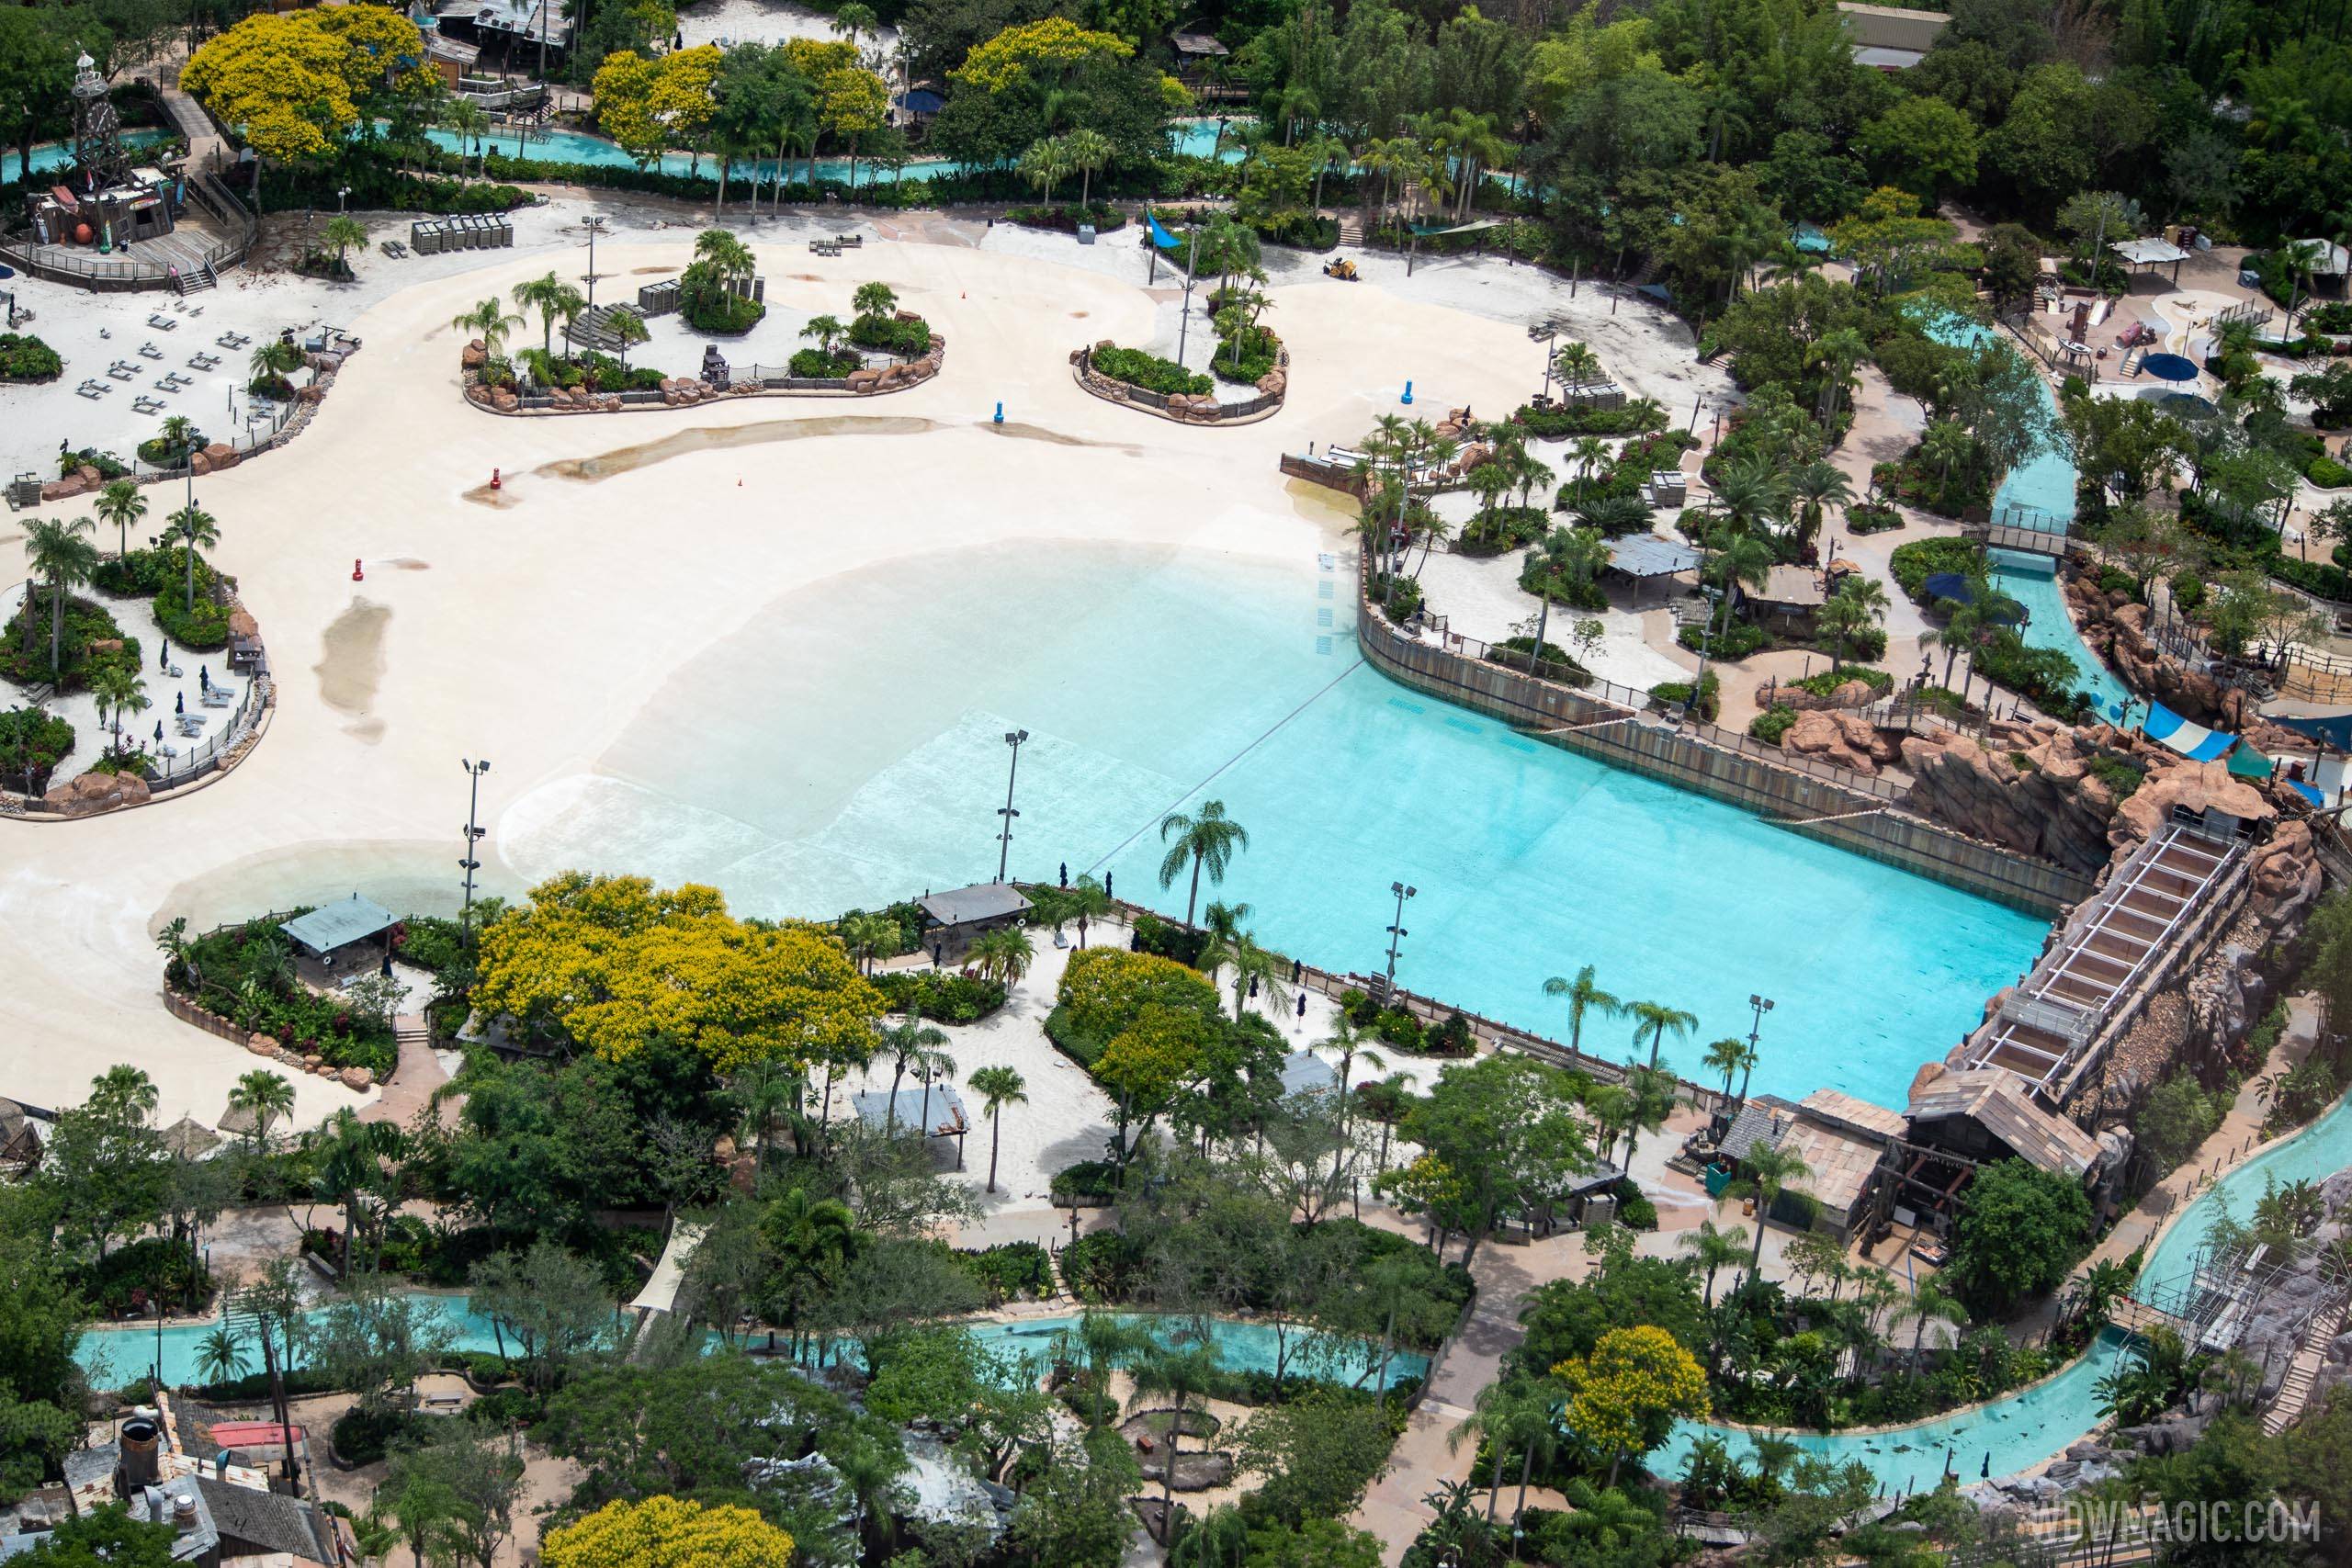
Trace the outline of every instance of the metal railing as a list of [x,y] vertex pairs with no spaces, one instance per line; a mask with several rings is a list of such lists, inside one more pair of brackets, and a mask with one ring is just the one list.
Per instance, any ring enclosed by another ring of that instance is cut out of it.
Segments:
[[199,173],[187,180],[183,189],[190,202],[233,231],[228,238],[212,242],[192,265],[161,264],[141,260],[103,261],[78,256],[53,245],[42,245],[22,234],[0,242],[0,254],[37,276],[96,288],[162,286],[194,267],[230,268],[242,263],[258,234],[258,220],[214,174]]
[[2049,368],[2095,383],[2101,379],[2099,363],[2090,355],[2076,355],[2067,351],[2034,316],[2004,315],[1997,318],[2002,325],[2030,352]]

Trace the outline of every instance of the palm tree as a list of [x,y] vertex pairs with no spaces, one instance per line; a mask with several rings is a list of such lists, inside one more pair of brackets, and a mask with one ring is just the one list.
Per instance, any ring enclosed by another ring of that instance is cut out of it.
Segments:
[[220,1325],[203,1337],[199,1342],[195,1361],[195,1370],[207,1384],[227,1383],[243,1376],[249,1362],[242,1339],[225,1314]]
[[254,1069],[242,1075],[228,1096],[228,1109],[250,1115],[253,1124],[251,1136],[256,1148],[266,1145],[271,1122],[292,1113],[295,1097],[292,1086],[284,1076],[264,1069]]
[[383,1185],[385,1161],[399,1157],[406,1141],[396,1123],[363,1122],[348,1108],[338,1111],[325,1127],[317,1132],[311,1145],[313,1158],[312,1192],[341,1208],[345,1224],[340,1244],[340,1272],[348,1277],[354,1235],[364,1222],[366,1199]]
[[496,358],[510,333],[524,323],[524,317],[507,312],[496,298],[488,298],[481,300],[470,310],[453,318],[450,323],[453,329],[477,336],[482,341],[486,355]]
[[616,309],[606,319],[605,325],[617,343],[619,363],[625,375],[628,369],[627,359],[631,346],[648,342],[650,334],[642,318],[635,310]]
[[1090,921],[1102,919],[1112,912],[1113,906],[1107,891],[1097,877],[1082,874],[1073,881],[1070,887],[1061,890],[1063,918],[1075,919],[1078,927],[1080,950],[1086,949]]
[[1712,1043],[1706,1049],[1702,1065],[1710,1071],[1723,1074],[1725,1100],[1732,1099],[1731,1085],[1734,1073],[1751,1069],[1756,1061],[1755,1052],[1746,1040],[1736,1037],[1726,1037]]
[[87,685],[100,713],[111,715],[114,752],[121,752],[121,722],[124,713],[142,711],[151,705],[138,671],[119,663],[108,663],[96,667],[88,673]]
[[301,351],[293,344],[281,338],[267,340],[255,346],[249,356],[249,367],[254,386],[274,385],[301,367],[303,361]]
[[1218,1369],[1219,1356],[1213,1341],[1182,1348],[1163,1347],[1153,1341],[1130,1371],[1135,1392],[1130,1407],[1151,1394],[1167,1394],[1174,1407],[1163,1467],[1163,1506],[1172,1506],[1172,1478],[1180,1456],[1182,1422],[1190,1400],[1211,1385]]
[[1625,1071],[1624,1087],[1630,1096],[1625,1125],[1627,1143],[1625,1168],[1630,1173],[1642,1131],[1658,1131],[1674,1107],[1678,1079],[1669,1069],[1628,1063]]
[[[556,320],[572,321],[586,305],[582,294],[551,271],[539,277],[526,280],[512,288],[511,297],[516,305],[537,311],[543,319],[543,355],[552,356],[552,330]],[[699,240],[695,250],[698,258],[704,254],[704,245]],[[719,231],[706,231],[705,242]]]
[[1728,528],[1718,531],[1714,537],[1715,549],[1702,570],[1702,577],[1714,584],[1723,596],[1723,626],[1727,633],[1742,586],[1759,591],[1769,584],[1774,559],[1772,548],[1762,538],[1752,535],[1732,532]]
[[770,1203],[760,1223],[761,1240],[781,1276],[775,1293],[781,1299],[796,1356],[801,1345],[800,1325],[808,1307],[839,1266],[855,1252],[858,1237],[855,1215],[841,1200],[817,1196],[797,1186]]
[[1067,133],[1061,140],[1068,165],[1081,175],[1080,211],[1086,210],[1091,191],[1091,177],[1093,173],[1106,166],[1115,152],[1107,137],[1090,128],[1080,128]]
[[367,229],[358,220],[345,214],[339,214],[325,224],[322,231],[322,243],[335,246],[336,271],[341,272],[346,269],[346,254],[349,247],[356,244],[364,246],[368,242]]
[[[64,609],[72,590],[88,582],[101,562],[96,547],[82,536],[94,529],[95,524],[87,517],[62,520],[37,519],[26,525],[24,547],[33,571],[44,579],[51,610],[52,631],[51,672],[53,681],[61,677]],[[29,628],[31,616],[28,613],[25,622]]]
[[166,417],[159,429],[158,439],[164,450],[175,454],[181,468],[190,468],[190,458],[200,439],[195,423],[187,416],[175,414]]
[[[1487,1488],[1487,1524],[1493,1527],[1506,1461],[1513,1450],[1525,1444],[1533,1428],[1554,1427],[1556,1399],[1539,1386],[1513,1379],[1488,1383],[1476,1395],[1473,1411],[1448,1432],[1448,1450],[1457,1451],[1464,1438],[1476,1434],[1492,1452]],[[1525,1449],[1527,1461],[1532,1464],[1532,1447]],[[1522,1476],[1521,1505],[1523,1509],[1525,1480]]]
[[[1553,351],[1552,361],[1554,373],[1562,382],[1564,390],[1571,390],[1587,382],[1599,380],[1600,367],[1599,356],[1589,345],[1578,340],[1567,339]],[[1584,454],[1581,441],[1578,445],[1579,457]],[[1597,437],[1586,438],[1599,444]]]
[[1849,478],[1833,464],[1824,460],[1816,460],[1800,468],[1790,481],[1792,496],[1799,507],[1798,544],[1801,547],[1810,544],[1821,529],[1826,507],[1833,504],[1843,507],[1851,503],[1854,494]]
[[1204,946],[1200,960],[1202,967],[1210,974],[1228,964],[1234,969],[1235,1021],[1239,1022],[1253,982],[1264,989],[1272,1005],[1278,1009],[1287,1006],[1291,993],[1284,975],[1286,962],[1283,956],[1261,946],[1250,932],[1243,931],[1225,942],[1214,938]]
[[1748,1272],[1753,1276],[1760,1261],[1761,1246],[1770,1210],[1781,1196],[1813,1174],[1808,1164],[1793,1149],[1757,1145],[1742,1158],[1747,1175],[1726,1190],[1734,1196],[1755,1201],[1758,1224]]
[[1939,507],[1947,506],[1951,470],[1955,463],[1964,463],[1973,458],[1976,449],[1974,439],[1957,420],[1942,419],[1931,424],[1922,438],[1919,451],[1922,461],[1939,468],[1938,502]]
[[1005,928],[984,933],[974,941],[970,952],[978,960],[982,975],[1011,988],[1023,977],[1034,961],[1035,948],[1026,931],[1014,928]]
[[2075,1298],[2083,1316],[2094,1327],[2109,1321],[2115,1302],[2129,1294],[2134,1281],[2133,1272],[2122,1263],[2112,1260],[2100,1260],[2091,1265],[2075,1283]]
[[820,314],[811,318],[802,330],[800,336],[816,339],[820,353],[828,355],[831,354],[833,344],[844,335],[846,330],[843,324],[837,317],[831,314]]
[[1926,1329],[1930,1322],[1939,1319],[1959,1325],[1967,1323],[1967,1312],[1959,1296],[1943,1286],[1938,1279],[1933,1277],[1916,1281],[1910,1299],[1896,1313],[1896,1321],[1909,1319],[1916,1323],[1913,1352],[1915,1359],[1921,1353]]
[[126,477],[108,481],[95,502],[95,513],[100,522],[119,527],[118,559],[127,555],[127,532],[129,525],[143,518],[148,509],[143,492],[133,480]]
[[922,1085],[919,1133],[927,1139],[933,1129],[928,1115],[933,1082],[943,1079],[952,1083],[956,1065],[953,1056],[945,1049],[933,1048],[918,1052],[910,1058],[910,1065],[915,1069]]
[[978,1068],[969,1075],[968,1087],[981,1098],[983,1112],[991,1122],[991,1149],[986,1191],[995,1193],[1001,1131],[1001,1111],[1004,1106],[1027,1103],[1024,1079],[1014,1067],[1000,1065]]
[[887,316],[896,310],[899,298],[889,285],[877,281],[870,281],[861,285],[854,291],[852,302],[855,313],[861,318]]
[[1679,1249],[1690,1256],[1703,1274],[1702,1308],[1712,1311],[1713,1290],[1719,1269],[1739,1263],[1750,1240],[1744,1226],[1736,1225],[1720,1230],[1712,1220],[1702,1219],[1695,1230],[1685,1233],[1679,1241]]
[[1619,1015],[1624,1009],[1619,998],[1600,989],[1597,985],[1595,966],[1589,964],[1578,970],[1573,980],[1559,976],[1549,977],[1544,983],[1543,989],[1545,996],[1566,998],[1568,1005],[1572,1052],[1580,1052],[1581,1029],[1589,1013],[1604,1019]]
[[1069,160],[1066,143],[1060,138],[1048,137],[1036,140],[1020,155],[1016,167],[1022,177],[1038,189],[1042,199],[1050,208],[1053,188],[1069,171]]
[[883,1032],[881,1045],[894,1055],[894,1067],[889,1101],[886,1112],[886,1133],[894,1128],[897,1094],[909,1066],[922,1053],[945,1047],[950,1043],[944,1032],[922,1021],[919,1014],[910,1008],[899,1023]]
[[839,924],[838,934],[846,952],[859,965],[861,973],[871,975],[875,961],[895,955],[903,938],[903,931],[898,921],[884,914],[859,912],[843,918]]
[[1185,923],[1192,928],[1201,878],[1204,869],[1213,886],[1220,885],[1236,852],[1249,848],[1247,829],[1227,817],[1222,800],[1205,801],[1195,817],[1173,811],[1161,820],[1160,830],[1163,844],[1174,838],[1160,865],[1159,878],[1161,888],[1169,887],[1189,860],[1192,869]]
[[1645,1034],[1649,1036],[1650,1048],[1647,1065],[1654,1069],[1657,1066],[1662,1041],[1669,1032],[1679,1040],[1687,1039],[1699,1021],[1695,1015],[1662,1004],[1643,1001],[1625,1004],[1618,1010],[1637,1019],[1633,1043],[1638,1047]]
[[458,141],[460,162],[460,182],[465,183],[465,161],[469,150],[478,149],[488,126],[487,114],[480,105],[463,96],[453,96],[442,115],[441,123]]
[[220,536],[216,521],[209,513],[190,504],[173,513],[167,521],[166,537],[176,536],[186,552],[186,603],[192,615],[194,599],[194,570],[199,552],[219,547]]
[[1597,528],[1554,529],[1529,549],[1528,567],[1536,572],[1541,588],[1541,603],[1534,647],[1531,651],[1529,668],[1533,674],[1548,635],[1548,621],[1552,583],[1564,578],[1572,589],[1581,590],[1590,585],[1609,560],[1609,546]]
[[1775,534],[1787,516],[1792,498],[1791,483],[1767,453],[1754,452],[1724,465],[1711,486],[1725,532],[1742,536]]
[[1841,582],[1838,592],[1830,596],[1816,614],[1816,625],[1832,638],[1833,669],[1842,662],[1858,634],[1884,618],[1887,602],[1883,587],[1874,580],[1850,575]]

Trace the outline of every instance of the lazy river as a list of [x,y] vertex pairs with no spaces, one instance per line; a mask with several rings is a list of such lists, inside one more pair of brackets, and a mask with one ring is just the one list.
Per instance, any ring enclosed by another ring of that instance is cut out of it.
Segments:
[[[2127,1358],[2129,1337],[2110,1328],[2083,1356],[2051,1377],[2009,1395],[1920,1423],[1846,1433],[1779,1432],[1808,1454],[1838,1463],[1860,1461],[1876,1476],[1881,1491],[1890,1494],[1935,1485],[1948,1465],[1966,1482],[1986,1471],[1997,1478],[2028,1470],[2057,1456],[2100,1423],[2096,1384]],[[2236,1168],[2176,1216],[2149,1251],[2134,1286],[2138,1293],[2186,1278],[2214,1222],[2224,1215],[2245,1220],[2263,1193],[2267,1178],[2281,1183],[2323,1179],[2352,1165],[2352,1098],[2347,1098],[2302,1132]],[[1736,1457],[1753,1453],[1755,1434],[1747,1428],[1684,1421],[1649,1461],[1654,1473],[1679,1476],[1696,1438],[1711,1435],[1724,1438]]]
[[[118,1386],[143,1375],[157,1360],[159,1342],[163,1382],[171,1386],[202,1382],[198,1367],[202,1341],[218,1322],[164,1326],[159,1337],[153,1327],[95,1329],[85,1334],[75,1355],[96,1386]],[[1078,1329],[1078,1314],[967,1324],[980,1347],[1041,1371],[1055,1351],[1057,1339]],[[490,1317],[475,1311],[469,1295],[414,1292],[404,1295],[420,1305],[429,1332],[447,1333],[450,1351],[496,1353],[501,1345]],[[1263,1323],[1212,1318],[1208,1327],[1222,1370],[1231,1372],[1272,1372],[1280,1349],[1274,1330]],[[1288,1347],[1288,1369],[1301,1376],[1310,1365],[1316,1375],[1346,1384],[1370,1380],[1378,1369],[1380,1351],[1376,1342],[1351,1340],[1340,1343],[1326,1361],[1303,1359],[1297,1334]],[[1430,1364],[1424,1356],[1398,1350],[1389,1358],[1387,1382],[1390,1386],[1421,1377]],[[1171,1333],[1151,1314],[1121,1314],[1122,1322],[1144,1324],[1165,1344],[1173,1343]],[[243,1340],[247,1359],[257,1368],[259,1358],[248,1330]],[[616,1328],[626,1321],[616,1314]]]

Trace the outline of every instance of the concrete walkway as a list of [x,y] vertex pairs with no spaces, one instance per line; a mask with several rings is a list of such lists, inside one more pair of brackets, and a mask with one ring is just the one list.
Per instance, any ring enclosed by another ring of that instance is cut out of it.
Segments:
[[[359,1112],[362,1121],[387,1122],[405,1127],[449,1079],[432,1047],[425,1020],[420,1015],[401,1014],[394,1021],[399,1054],[392,1079],[382,1085],[376,1100]],[[442,1102],[439,1114],[444,1124],[456,1126],[458,1103],[453,1100]]]
[[224,165],[230,156],[225,141],[217,133],[206,113],[192,96],[180,89],[178,82],[184,62],[175,57],[156,62],[150,71],[165,112],[176,130],[188,141],[190,168],[217,170]]

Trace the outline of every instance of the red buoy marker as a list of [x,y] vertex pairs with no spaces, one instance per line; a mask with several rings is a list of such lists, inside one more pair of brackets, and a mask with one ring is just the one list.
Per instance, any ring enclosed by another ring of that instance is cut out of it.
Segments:
[[352,581],[364,581],[364,572],[362,561],[356,557],[352,574]]
[[501,477],[501,469],[494,468],[490,488],[495,491],[503,488],[503,482]]

